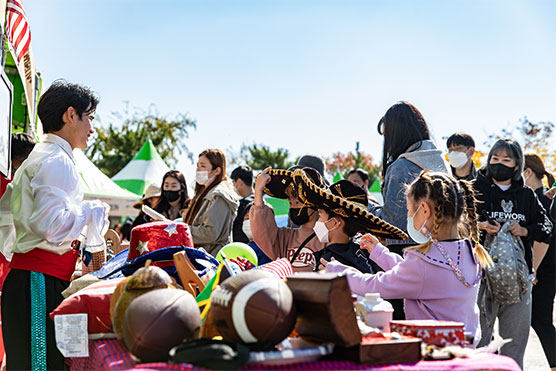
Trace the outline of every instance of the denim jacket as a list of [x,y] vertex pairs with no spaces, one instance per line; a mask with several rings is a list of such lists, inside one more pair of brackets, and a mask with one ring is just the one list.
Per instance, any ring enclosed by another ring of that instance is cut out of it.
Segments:
[[[382,187],[382,193],[384,201],[384,206],[371,205],[368,210],[377,216],[407,233],[407,212],[405,191],[407,186],[416,178],[423,169],[427,169],[437,171],[448,172],[448,168],[442,155],[442,151],[437,148],[431,140],[424,140],[414,144],[388,167]],[[398,244],[403,245],[412,245],[417,244],[410,238],[406,241],[391,239],[387,239],[385,244],[390,245]]]

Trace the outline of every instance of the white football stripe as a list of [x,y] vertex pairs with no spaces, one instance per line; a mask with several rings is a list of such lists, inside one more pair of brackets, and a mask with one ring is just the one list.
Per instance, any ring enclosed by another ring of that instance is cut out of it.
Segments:
[[250,298],[259,291],[268,288],[274,288],[277,282],[273,279],[265,279],[267,278],[254,281],[241,288],[236,295],[233,301],[232,308],[232,319],[236,332],[243,342],[248,343],[255,343],[259,340],[253,336],[248,327],[245,317],[245,311],[246,305]]

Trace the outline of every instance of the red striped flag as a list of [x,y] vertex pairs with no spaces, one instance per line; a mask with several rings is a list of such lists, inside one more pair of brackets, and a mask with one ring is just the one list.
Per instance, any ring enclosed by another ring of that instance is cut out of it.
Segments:
[[15,57],[18,64],[28,50],[30,45],[31,37],[30,30],[25,12],[21,0],[7,0],[6,11],[6,31],[8,39],[16,53]]
[[276,274],[283,279],[293,274],[293,269],[291,264],[289,260],[285,258],[282,258],[275,261],[262,265],[256,268],[271,271]]

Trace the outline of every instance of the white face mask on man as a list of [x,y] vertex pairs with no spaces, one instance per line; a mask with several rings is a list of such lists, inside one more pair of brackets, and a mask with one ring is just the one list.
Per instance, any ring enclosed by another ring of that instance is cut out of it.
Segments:
[[459,169],[466,165],[469,159],[467,155],[467,152],[451,151],[447,154],[450,165],[456,169]]

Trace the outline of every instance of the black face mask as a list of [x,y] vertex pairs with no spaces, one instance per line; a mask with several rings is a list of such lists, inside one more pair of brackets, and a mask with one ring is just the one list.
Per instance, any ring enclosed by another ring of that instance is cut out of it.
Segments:
[[181,191],[173,191],[167,190],[169,191],[163,191],[163,195],[169,202],[173,202],[179,199],[181,195]]
[[289,216],[293,223],[297,225],[302,225],[308,222],[309,220],[308,209],[307,207],[303,207],[301,208],[290,208],[289,211]]
[[512,178],[516,173],[517,170],[511,167],[509,167],[501,163],[497,163],[495,164],[489,164],[487,168],[489,176],[490,176],[497,181],[505,181]]

